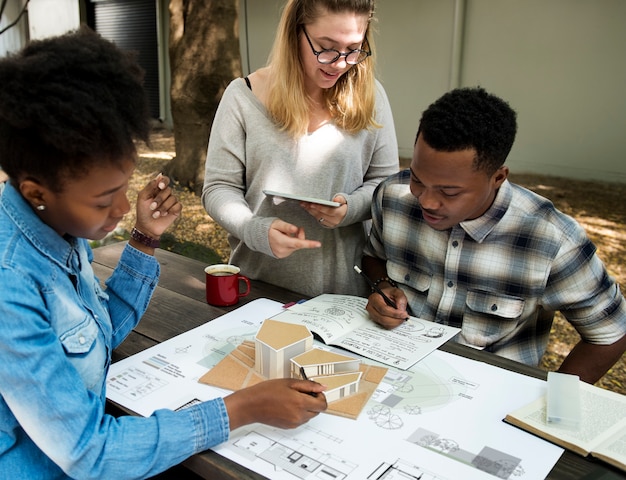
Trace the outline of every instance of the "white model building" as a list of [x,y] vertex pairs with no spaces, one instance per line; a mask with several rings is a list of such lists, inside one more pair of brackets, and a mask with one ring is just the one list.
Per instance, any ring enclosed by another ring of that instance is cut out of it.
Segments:
[[291,358],[310,350],[313,345],[313,336],[306,326],[293,324],[266,319],[261,326],[255,337],[255,371],[269,379],[290,377]]
[[327,402],[338,400],[354,393],[358,393],[361,376],[360,365],[361,361],[356,358],[317,348],[312,349],[291,359],[291,377],[300,379],[302,370],[308,379],[321,383],[327,387],[324,392]]
[[254,367],[256,372],[268,379],[289,377],[296,378],[303,378],[302,371],[306,378],[321,383],[327,387],[324,393],[328,403],[358,392],[359,384],[362,374],[360,370],[360,360],[352,357],[313,347],[313,336],[306,326],[266,319],[261,326],[255,337],[255,363]]

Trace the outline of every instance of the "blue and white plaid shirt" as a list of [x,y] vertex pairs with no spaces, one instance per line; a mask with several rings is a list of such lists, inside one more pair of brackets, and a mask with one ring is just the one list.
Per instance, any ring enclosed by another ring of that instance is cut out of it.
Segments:
[[405,170],[384,180],[375,191],[372,207],[372,231],[364,254],[386,261],[387,273],[407,295],[412,316],[462,328],[457,341],[527,364],[538,365],[547,345],[554,311],[560,311],[588,343],[612,344],[626,334],[626,303],[618,285],[608,274],[583,228],[573,219],[557,210],[550,201],[528,190],[505,181],[488,211],[477,219],[464,222],[447,231],[437,231],[424,222],[418,202],[409,189],[410,171]]

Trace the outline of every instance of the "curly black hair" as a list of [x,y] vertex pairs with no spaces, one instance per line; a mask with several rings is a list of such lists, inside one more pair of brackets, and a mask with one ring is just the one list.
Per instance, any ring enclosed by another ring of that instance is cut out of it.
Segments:
[[474,148],[477,153],[474,165],[476,169],[492,174],[503,165],[513,145],[517,131],[516,114],[507,102],[479,87],[460,88],[449,91],[432,104],[423,112],[416,138],[421,134],[423,139],[428,145],[436,150],[450,152]]
[[136,63],[134,54],[120,50],[117,46],[86,27],[60,36],[30,42],[22,51],[0,60],[0,165],[13,182],[29,177],[56,191],[61,191],[65,178],[83,175],[98,162],[118,163],[124,159],[135,159],[136,152],[134,138],[149,142],[150,122],[147,99],[143,86],[143,69]]

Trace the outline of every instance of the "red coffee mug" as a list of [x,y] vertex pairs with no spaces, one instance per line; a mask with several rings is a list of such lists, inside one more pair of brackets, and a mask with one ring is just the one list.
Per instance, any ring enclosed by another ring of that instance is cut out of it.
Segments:
[[[245,276],[240,274],[240,268],[236,266],[227,264],[217,264],[205,267],[206,287],[206,297],[207,303],[216,306],[230,306],[236,304],[240,297],[247,296],[250,292],[250,280]],[[246,284],[246,288],[244,292],[240,292],[239,286],[241,280]]]

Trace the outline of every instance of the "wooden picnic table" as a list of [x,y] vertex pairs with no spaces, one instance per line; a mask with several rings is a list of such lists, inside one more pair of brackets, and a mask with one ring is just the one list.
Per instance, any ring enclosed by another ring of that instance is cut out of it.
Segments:
[[[229,307],[214,307],[206,303],[204,264],[197,260],[163,250],[157,250],[156,256],[161,265],[161,276],[149,306],[140,323],[124,342],[113,353],[113,361],[120,360],[201,325],[255,299],[266,298],[284,303],[296,302],[302,299],[302,295],[264,282],[253,280],[250,295],[241,298],[239,304]],[[553,480],[615,480],[625,478],[617,469],[591,458],[584,458],[566,450],[547,478]],[[218,480],[258,480],[264,477],[212,451],[207,451],[192,457],[183,463],[185,467],[204,478]],[[547,372],[488,353],[451,342],[442,345],[441,350],[537,378],[546,379]],[[102,282],[109,277],[127,242],[121,242],[94,249],[93,269]],[[115,414],[130,413],[109,402],[109,411]]]

